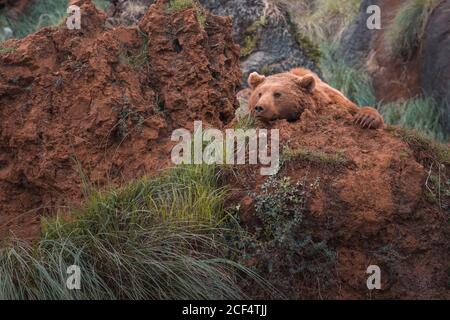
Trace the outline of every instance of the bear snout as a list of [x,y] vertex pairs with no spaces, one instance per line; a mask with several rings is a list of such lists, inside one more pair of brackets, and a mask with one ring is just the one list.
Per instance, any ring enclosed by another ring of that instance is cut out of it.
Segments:
[[265,108],[263,106],[257,105],[254,109],[256,113],[260,113],[264,112]]

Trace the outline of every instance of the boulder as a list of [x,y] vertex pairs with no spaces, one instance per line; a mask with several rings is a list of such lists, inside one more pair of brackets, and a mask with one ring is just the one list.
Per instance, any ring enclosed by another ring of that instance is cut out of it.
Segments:
[[233,0],[226,1],[222,0],[201,0],[200,2],[208,9],[215,14],[231,16],[233,23],[234,38],[241,45],[241,67],[243,74],[244,84],[250,72],[257,71],[264,74],[271,74],[286,71],[292,68],[301,66],[320,73],[315,61],[308,56],[302,46],[305,45],[286,12],[279,7],[264,0],[251,0],[247,1]]
[[372,36],[378,31],[367,28],[367,19],[371,16],[367,12],[367,8],[371,5],[379,5],[380,0],[362,0],[360,6],[359,13],[351,24],[343,32],[341,40],[341,51],[345,58],[349,62],[360,61],[367,57],[371,49]]
[[421,86],[425,94],[436,96],[438,103],[442,109],[442,122],[447,131],[450,132],[450,1],[442,1],[434,10],[425,29],[425,35],[422,45],[422,55],[420,80]]

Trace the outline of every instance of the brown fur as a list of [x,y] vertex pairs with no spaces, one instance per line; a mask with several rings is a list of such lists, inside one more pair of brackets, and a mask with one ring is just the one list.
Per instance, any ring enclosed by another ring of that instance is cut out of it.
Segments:
[[324,82],[314,73],[307,69],[301,68],[297,68],[287,72],[266,77],[253,72],[249,77],[248,82],[252,92],[249,101],[249,107],[251,111],[257,118],[267,121],[282,119],[293,121],[297,120],[305,110],[315,113],[323,109],[324,107],[335,106],[345,109],[354,116],[354,121],[363,127],[371,128],[375,129],[382,128],[384,124],[382,117],[374,108],[368,107],[360,108],[341,93]]

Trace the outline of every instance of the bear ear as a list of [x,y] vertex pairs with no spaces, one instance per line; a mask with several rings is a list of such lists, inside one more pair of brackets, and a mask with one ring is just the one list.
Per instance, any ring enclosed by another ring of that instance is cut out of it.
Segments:
[[316,81],[313,75],[309,74],[310,75],[306,75],[298,80],[298,83],[302,89],[306,89],[308,92],[312,92],[315,88],[316,84]]
[[250,74],[248,80],[248,84],[251,89],[254,89],[264,81],[266,77],[263,75],[258,74],[257,72],[254,72]]

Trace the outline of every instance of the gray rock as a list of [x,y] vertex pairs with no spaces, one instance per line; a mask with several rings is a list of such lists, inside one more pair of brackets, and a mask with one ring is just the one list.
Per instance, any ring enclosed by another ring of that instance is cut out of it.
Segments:
[[286,71],[295,67],[303,67],[308,68],[319,74],[321,73],[315,62],[307,56],[297,40],[295,27],[291,22],[287,13],[276,5],[264,0],[200,0],[203,6],[215,14],[231,16],[233,21],[234,38],[240,45],[243,56],[241,62],[244,84],[249,74],[254,71],[266,74],[271,74]]
[[421,86],[426,95],[434,95],[437,99],[440,106],[442,106],[442,121],[445,128],[450,134],[450,0],[444,0],[435,8],[430,18],[425,30],[425,35],[422,46],[423,50],[422,54],[421,73]]
[[360,6],[359,13],[355,19],[344,31],[341,38],[341,51],[344,57],[347,62],[359,62],[365,59],[370,51],[372,39],[377,30],[372,30],[367,27],[367,20],[371,14],[367,14],[367,8],[371,5],[379,5],[380,0],[362,0]]

